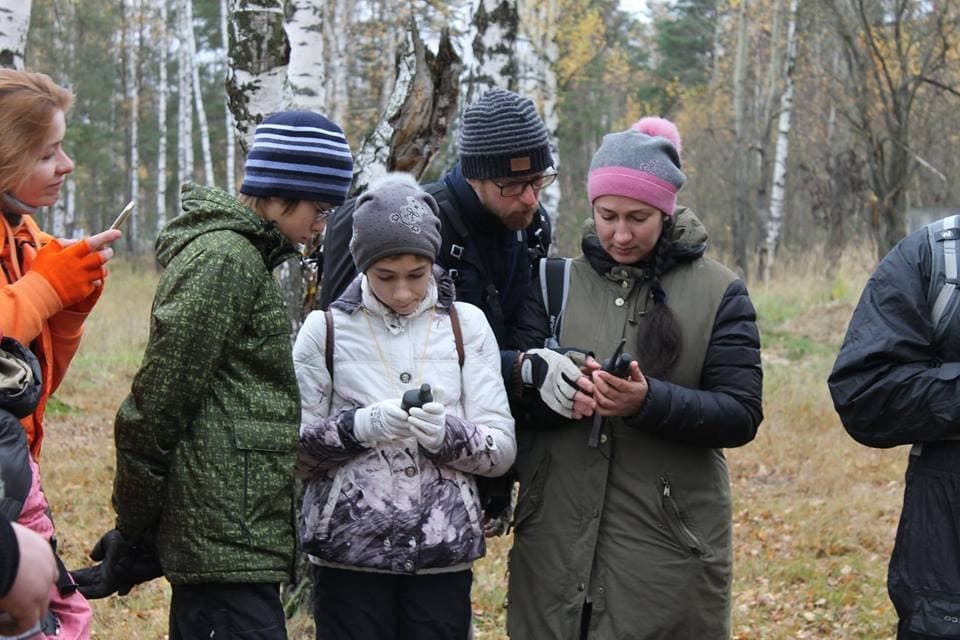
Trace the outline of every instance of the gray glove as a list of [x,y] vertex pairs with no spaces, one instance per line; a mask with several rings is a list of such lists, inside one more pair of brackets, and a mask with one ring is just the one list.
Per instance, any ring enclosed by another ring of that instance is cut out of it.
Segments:
[[574,396],[579,389],[576,384],[582,374],[580,368],[567,356],[545,348],[527,350],[521,357],[520,372],[523,385],[538,389],[542,400],[551,410],[567,418],[572,418],[573,400]]

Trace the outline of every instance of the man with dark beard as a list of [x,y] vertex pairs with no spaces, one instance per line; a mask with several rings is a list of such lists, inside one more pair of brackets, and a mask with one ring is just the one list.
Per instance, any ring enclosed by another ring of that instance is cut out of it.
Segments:
[[[507,90],[493,88],[464,110],[458,142],[460,160],[441,179],[423,186],[440,203],[444,242],[437,262],[451,273],[457,287],[457,297],[483,309],[499,340],[503,339],[503,326],[511,321],[529,286],[533,263],[547,252],[551,236],[548,217],[539,202],[540,191],[556,180],[546,127],[537,114],[531,101]],[[329,221],[323,244],[324,270],[318,305],[326,309],[357,274],[348,250],[354,204],[351,199],[336,210]]]

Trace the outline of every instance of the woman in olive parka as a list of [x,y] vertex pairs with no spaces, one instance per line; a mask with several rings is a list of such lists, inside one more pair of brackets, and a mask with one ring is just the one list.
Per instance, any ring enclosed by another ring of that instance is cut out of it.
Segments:
[[[594,446],[588,445],[593,419],[567,420],[536,405],[537,395],[528,391],[513,397],[517,420],[519,495],[509,567],[508,631],[513,639],[722,640],[730,636],[732,514],[728,472],[722,448],[748,444],[762,419],[759,339],[754,310],[743,282],[724,266],[704,256],[707,232],[690,210],[676,207],[676,194],[686,179],[680,168],[680,136],[670,121],[646,117],[627,131],[606,135],[591,164],[587,189],[594,213],[582,237],[583,254],[570,262],[569,293],[557,336],[560,347],[595,351],[598,360],[611,356],[619,340],[626,338],[626,350],[635,357],[624,379],[600,370],[596,361],[588,359],[572,411],[575,415],[596,412],[604,418]],[[512,346],[540,352],[552,330],[539,288],[535,287],[514,334]]]

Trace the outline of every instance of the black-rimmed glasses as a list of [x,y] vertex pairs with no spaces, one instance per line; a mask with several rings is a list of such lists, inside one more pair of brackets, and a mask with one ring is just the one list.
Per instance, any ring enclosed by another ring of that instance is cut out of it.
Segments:
[[492,181],[499,189],[502,197],[516,197],[522,195],[528,187],[536,193],[555,182],[558,176],[558,172],[554,171],[555,172],[545,173],[528,180],[522,181],[501,182]]

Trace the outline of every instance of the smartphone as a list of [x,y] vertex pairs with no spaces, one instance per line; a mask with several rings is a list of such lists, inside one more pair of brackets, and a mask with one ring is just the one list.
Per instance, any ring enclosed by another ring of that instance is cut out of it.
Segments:
[[109,228],[111,230],[120,228],[125,222],[136,205],[136,200],[131,200],[124,208]]

